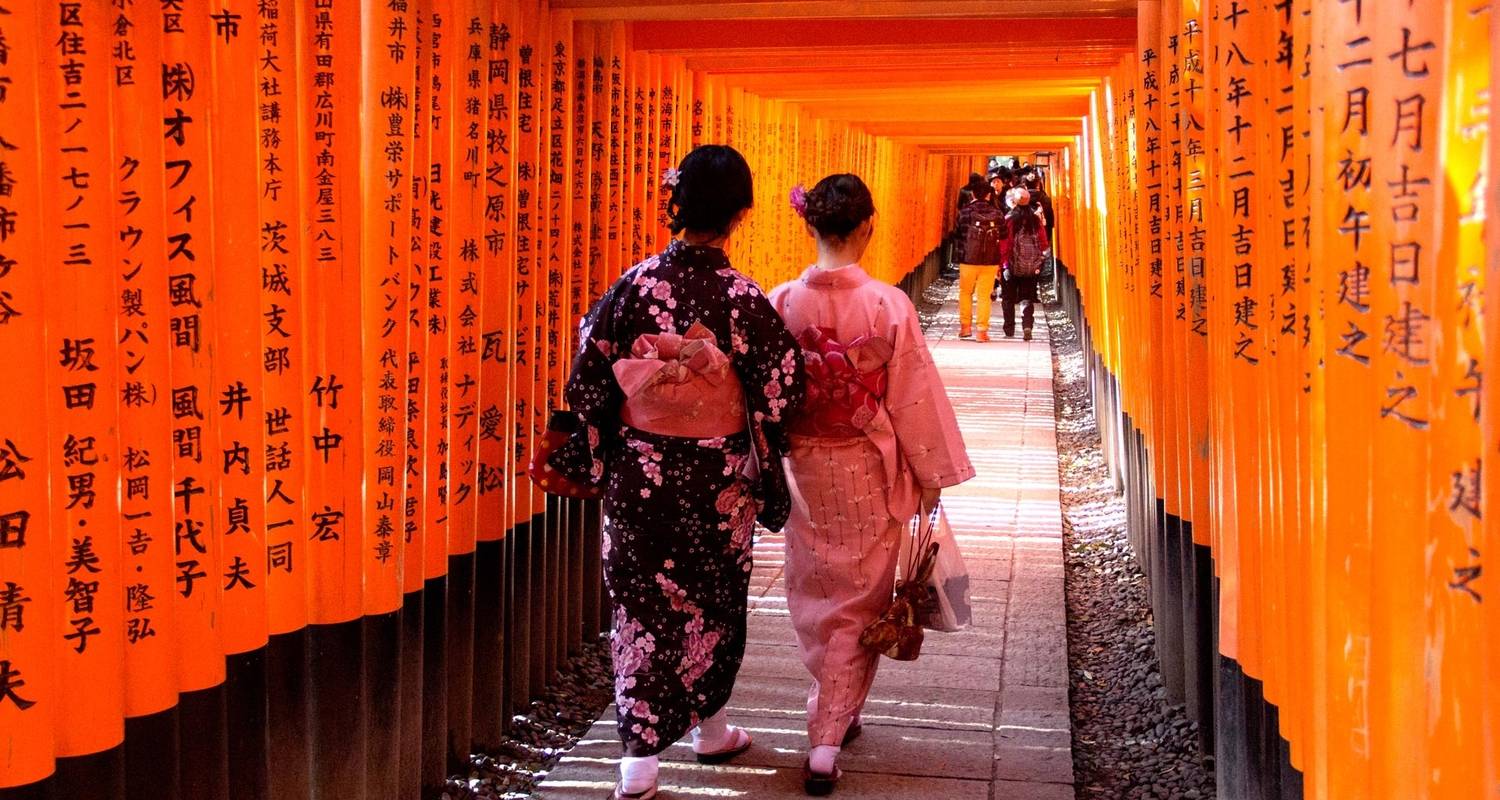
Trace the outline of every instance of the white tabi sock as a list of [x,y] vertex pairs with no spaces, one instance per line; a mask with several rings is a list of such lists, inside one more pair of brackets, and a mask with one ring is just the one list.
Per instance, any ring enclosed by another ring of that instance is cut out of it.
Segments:
[[626,756],[621,758],[620,766],[621,784],[622,791],[626,793],[635,793],[644,791],[654,785],[657,779],[659,770],[659,760],[658,756],[640,757],[632,757]]
[[697,727],[692,730],[693,750],[698,753],[712,753],[723,749],[732,743],[733,727],[727,723],[727,709],[722,708],[709,718],[700,721]]
[[815,773],[822,775],[831,775],[835,772],[837,758],[842,749],[838,746],[826,745],[820,745],[812,747],[809,753],[809,767]]

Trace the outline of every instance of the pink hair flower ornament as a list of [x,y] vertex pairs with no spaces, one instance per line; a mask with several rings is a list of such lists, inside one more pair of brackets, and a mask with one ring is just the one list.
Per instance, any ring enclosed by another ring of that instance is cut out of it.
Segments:
[[664,187],[673,188],[677,187],[680,179],[680,171],[674,168],[667,168],[662,175],[662,184]]
[[791,191],[789,197],[789,202],[791,206],[798,215],[805,218],[807,205],[806,190],[802,184],[797,184]]

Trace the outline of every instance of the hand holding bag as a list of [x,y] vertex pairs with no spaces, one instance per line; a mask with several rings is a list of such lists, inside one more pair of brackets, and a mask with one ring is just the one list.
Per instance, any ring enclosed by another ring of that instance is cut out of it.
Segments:
[[919,657],[924,633],[920,618],[920,608],[929,601],[927,584],[936,561],[938,545],[932,541],[935,526],[939,517],[939,507],[935,507],[923,520],[915,516],[911,522],[910,533],[903,544],[902,579],[897,582],[892,603],[881,616],[861,633],[860,644],[898,661],[912,661]]
[[931,512],[934,519],[930,527],[930,545],[935,548],[930,569],[920,579],[921,591],[915,610],[916,622],[926,629],[941,632],[955,632],[965,628],[972,622],[972,608],[970,598],[970,578],[945,513],[940,504]]

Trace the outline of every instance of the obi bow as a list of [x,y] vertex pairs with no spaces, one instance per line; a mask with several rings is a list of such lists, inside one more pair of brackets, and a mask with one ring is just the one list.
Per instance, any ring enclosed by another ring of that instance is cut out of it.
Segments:
[[846,345],[834,340],[834,332],[828,328],[809,327],[798,337],[804,351],[808,388],[798,432],[816,436],[865,436],[880,452],[888,488],[888,506],[893,518],[904,519],[915,511],[915,489],[902,456],[892,422],[883,402],[889,379],[887,367],[894,352],[893,344],[882,336],[859,336]]
[[729,359],[718,348],[714,334],[700,322],[695,324],[684,334],[666,333],[640,335],[632,346],[629,358],[620,359],[613,366],[613,371],[622,390],[627,397],[633,397],[650,387],[660,384],[685,384],[698,377],[716,387],[725,381]]
[[843,427],[852,428],[851,433],[863,430],[877,413],[887,388],[886,365],[894,352],[889,340],[878,336],[861,336],[846,345],[836,341],[830,328],[808,327],[798,339],[803,348],[808,380],[807,411],[814,425],[830,432]]
[[743,390],[730,367],[730,360],[718,347],[714,333],[700,323],[695,323],[685,334],[668,333],[640,335],[632,345],[629,357],[618,360],[613,366],[614,375],[626,399],[622,412],[628,424],[643,425],[652,432],[683,436],[726,435],[744,428]]

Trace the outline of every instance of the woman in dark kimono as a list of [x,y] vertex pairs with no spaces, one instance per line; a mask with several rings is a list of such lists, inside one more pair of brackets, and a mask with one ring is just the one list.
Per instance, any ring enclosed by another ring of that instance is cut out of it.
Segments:
[[611,636],[619,735],[624,745],[620,781],[611,797],[644,800],[656,796],[657,755],[691,730],[699,761],[720,764],[750,748],[749,733],[726,723],[724,711],[743,657],[753,528],[757,518],[769,529],[780,530],[791,505],[780,460],[788,448],[781,422],[803,399],[801,349],[756,283],[732,268],[722,246],[752,206],[752,181],[747,162],[732,148],[710,145],[697,148],[667,178],[674,239],[663,252],[633,267],[607,292],[582,323],[579,353],[566,392],[569,405],[583,417],[583,430],[552,459],[569,478],[604,485],[604,573],[614,616]]

